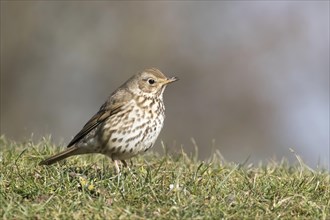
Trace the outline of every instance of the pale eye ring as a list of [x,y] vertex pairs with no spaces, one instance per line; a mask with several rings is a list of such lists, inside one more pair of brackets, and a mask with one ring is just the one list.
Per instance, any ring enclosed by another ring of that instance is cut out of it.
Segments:
[[155,83],[155,80],[153,79],[148,79],[148,83],[152,85],[153,84]]

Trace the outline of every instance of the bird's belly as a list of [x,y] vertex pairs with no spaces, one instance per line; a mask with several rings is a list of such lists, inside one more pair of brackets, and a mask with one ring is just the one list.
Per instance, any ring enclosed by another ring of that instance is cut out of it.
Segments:
[[131,111],[129,115],[116,123],[112,123],[114,126],[110,128],[110,137],[107,142],[105,147],[106,151],[103,153],[109,156],[113,159],[124,160],[128,159],[138,154],[146,151],[153,146],[162,128],[163,124],[164,118],[163,114],[154,117],[155,115],[140,110]]

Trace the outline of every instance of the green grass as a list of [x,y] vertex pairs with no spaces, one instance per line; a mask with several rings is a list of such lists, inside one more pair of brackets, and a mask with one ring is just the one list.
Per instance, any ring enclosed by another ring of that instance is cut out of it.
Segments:
[[254,166],[247,166],[222,162],[219,155],[215,154],[206,162],[199,161],[195,158],[182,152],[178,154],[162,156],[150,153],[133,159],[134,164],[130,170],[124,169],[120,176],[115,174],[113,163],[107,158],[101,155],[71,157],[65,161],[51,166],[37,166],[40,160],[59,151],[60,147],[52,144],[46,139],[38,143],[29,142],[21,143],[16,143],[0,137],[0,152],[0,216],[4,219],[24,219],[28,218],[39,219],[145,219],[242,219],[330,219],[330,179],[328,171],[314,171],[303,164],[298,156],[298,166],[290,166],[285,162]]

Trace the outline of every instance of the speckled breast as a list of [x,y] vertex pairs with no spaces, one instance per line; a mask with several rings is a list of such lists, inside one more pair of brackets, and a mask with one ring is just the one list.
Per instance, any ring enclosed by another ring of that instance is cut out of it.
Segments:
[[142,152],[146,151],[153,146],[163,126],[165,116],[164,113],[164,106],[162,100],[156,100],[144,97],[144,98],[133,100],[126,105],[122,107],[122,110],[112,116],[104,123],[103,136],[107,140],[102,144],[107,145],[102,147],[104,149],[103,153],[115,160],[123,160],[128,159]]

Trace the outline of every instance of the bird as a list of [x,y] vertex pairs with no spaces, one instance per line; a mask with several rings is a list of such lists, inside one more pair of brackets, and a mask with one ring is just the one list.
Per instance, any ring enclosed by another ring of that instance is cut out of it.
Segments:
[[39,165],[50,165],[66,158],[77,155],[86,154],[97,153],[105,155],[111,158],[114,162],[117,173],[120,173],[118,162],[120,161],[127,167],[126,160],[143,153],[150,149],[154,144],[162,129],[165,117],[165,107],[163,99],[163,93],[168,84],[173,83],[179,79],[176,77],[167,78],[158,68],[149,68],[135,74],[111,94],[97,112],[83,127],[68,144],[65,150],[40,162]]

